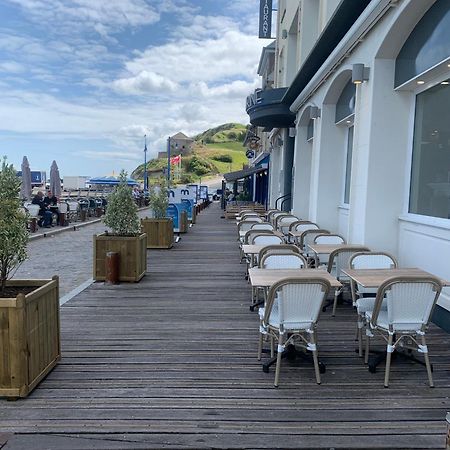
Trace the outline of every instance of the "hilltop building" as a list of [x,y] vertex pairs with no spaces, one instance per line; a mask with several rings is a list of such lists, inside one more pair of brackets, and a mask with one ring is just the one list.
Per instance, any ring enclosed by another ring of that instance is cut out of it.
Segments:
[[[170,150],[171,156],[183,155],[187,155],[191,153],[193,148],[194,140],[183,133],[179,132],[174,135],[170,137]],[[167,158],[167,151],[163,152],[158,152],[158,158]]]
[[[450,115],[450,1],[444,0],[278,0],[276,40],[263,49],[258,73],[262,76],[261,88],[248,96],[246,109],[260,143],[260,151],[269,153],[267,205],[284,209],[343,235],[350,242],[393,253],[403,267],[419,267],[445,279],[450,279]],[[450,330],[450,293],[447,287],[440,298],[435,317],[440,325]]]

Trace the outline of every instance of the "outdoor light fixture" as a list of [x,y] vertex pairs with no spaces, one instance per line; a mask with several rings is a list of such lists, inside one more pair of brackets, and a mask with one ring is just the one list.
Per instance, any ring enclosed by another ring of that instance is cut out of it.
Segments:
[[294,127],[290,127],[289,130],[289,137],[295,137],[296,135],[296,128]]
[[416,82],[418,83],[416,84],[422,85],[426,82],[422,80],[420,80]]
[[310,119],[315,119],[320,117],[321,111],[318,106],[310,106],[310,110],[309,111],[310,115]]
[[288,33],[286,29],[283,29],[281,34],[281,38],[283,39],[287,39],[288,35]]
[[361,84],[365,81],[369,80],[370,67],[365,67],[364,64],[354,64],[352,68],[352,83],[357,84]]

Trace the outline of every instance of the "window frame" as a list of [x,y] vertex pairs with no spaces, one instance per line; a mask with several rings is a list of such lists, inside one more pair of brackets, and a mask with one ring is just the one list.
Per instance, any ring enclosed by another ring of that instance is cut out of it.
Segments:
[[[419,85],[418,83],[411,91],[409,124],[408,149],[405,167],[405,180],[404,193],[403,212],[399,219],[415,223],[438,227],[441,228],[450,229],[450,218],[443,218],[413,213],[409,212],[412,181],[412,163],[414,147],[414,140],[415,122],[417,99],[418,95],[449,79],[450,77],[450,68],[444,73],[436,74],[436,76],[426,81],[426,83]],[[419,81],[420,76],[416,77]]]
[[[342,178],[343,182],[342,185],[341,200],[338,208],[343,209],[350,210],[350,189],[349,192],[349,199],[347,204],[345,201],[345,197],[346,175],[347,169],[348,147],[349,129],[353,127],[352,155],[351,162],[351,169],[353,165],[353,152],[354,148],[355,128],[355,114],[353,113],[337,122],[335,125],[342,128],[345,128],[345,138],[343,152],[343,160],[344,162],[342,170]],[[351,175],[349,188],[351,189]]]

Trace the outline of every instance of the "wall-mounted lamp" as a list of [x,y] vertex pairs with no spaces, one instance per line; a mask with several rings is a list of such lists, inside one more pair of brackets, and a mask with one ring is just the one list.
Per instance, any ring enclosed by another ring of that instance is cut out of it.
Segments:
[[354,64],[352,68],[352,83],[356,84],[360,84],[364,82],[369,80],[370,69],[369,67],[365,67],[364,64]]
[[281,38],[283,39],[287,39],[288,35],[288,31],[285,29],[283,29],[281,33]]
[[295,137],[296,135],[296,128],[294,127],[290,127],[289,130],[289,137]]
[[319,107],[315,106],[310,106],[310,110],[309,111],[310,115],[310,119],[316,119],[320,117],[321,115],[321,111]]
[[284,142],[283,143],[283,139],[279,136],[278,135],[277,142],[277,146],[280,147],[282,146]]

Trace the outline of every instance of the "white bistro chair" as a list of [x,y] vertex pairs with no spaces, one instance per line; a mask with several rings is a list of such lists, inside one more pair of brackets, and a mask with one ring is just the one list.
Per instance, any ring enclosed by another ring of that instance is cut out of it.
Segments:
[[321,306],[330,289],[330,283],[325,279],[319,276],[312,278],[287,278],[276,283],[270,288],[266,305],[260,312],[261,317],[258,350],[258,359],[261,360],[263,337],[267,335],[278,342],[274,386],[278,388],[282,354],[288,345],[297,345],[312,353],[315,371],[316,383],[321,383],[318,355],[315,332]]
[[[351,291],[353,304],[357,311],[357,336],[359,347],[359,356],[363,356],[362,351],[363,328],[365,327],[365,313],[374,310],[375,299],[377,288],[366,288],[350,280]],[[349,265],[350,269],[391,269],[399,267],[397,261],[391,254],[384,252],[359,252],[352,255],[349,261]],[[382,307],[383,311],[387,309],[386,302],[383,302]]]
[[[431,368],[425,336],[432,313],[441,291],[442,285],[439,279],[435,277],[410,277],[405,276],[401,277],[393,277],[382,284],[377,291],[374,310],[366,313],[366,319],[369,324],[369,332],[378,332],[386,342],[386,362],[384,386],[388,388],[392,354],[398,347],[410,350],[415,350],[423,354],[427,371],[430,387],[434,387]],[[366,341],[366,356],[369,352],[371,333],[368,333]],[[386,297],[387,310],[382,309],[383,302]]]

